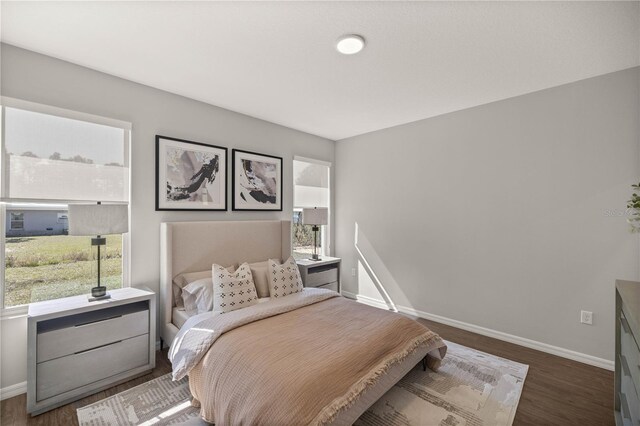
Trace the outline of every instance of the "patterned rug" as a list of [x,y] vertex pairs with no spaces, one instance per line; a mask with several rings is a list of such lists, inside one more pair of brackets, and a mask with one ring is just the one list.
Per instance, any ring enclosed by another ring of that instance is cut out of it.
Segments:
[[[438,373],[429,370],[425,372],[418,366],[412,370],[356,421],[355,426],[407,425],[462,426],[495,426],[512,424],[529,366],[448,342],[448,352]],[[174,383],[168,374],[77,410],[78,419],[81,426],[123,425],[205,425],[198,417],[198,410],[190,406],[190,396],[187,378]]]

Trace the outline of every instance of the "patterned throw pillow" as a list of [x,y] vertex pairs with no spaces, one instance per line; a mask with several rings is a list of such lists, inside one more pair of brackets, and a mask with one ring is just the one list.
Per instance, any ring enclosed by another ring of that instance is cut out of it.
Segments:
[[243,263],[235,272],[231,272],[219,265],[214,264],[212,268],[212,274],[214,295],[213,300],[213,311],[223,313],[250,306],[258,303],[258,299],[250,268],[247,263]]
[[291,257],[281,265],[277,260],[269,259],[268,272],[270,297],[277,298],[300,292],[303,290],[303,284],[298,267],[293,257]]

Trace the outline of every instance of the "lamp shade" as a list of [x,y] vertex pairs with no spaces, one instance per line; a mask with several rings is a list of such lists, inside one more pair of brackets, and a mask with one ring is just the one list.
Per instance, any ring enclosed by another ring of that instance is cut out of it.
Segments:
[[104,204],[71,204],[68,206],[69,228],[69,235],[84,236],[119,234],[128,232],[128,205]]
[[328,225],[328,208],[324,207],[317,207],[315,208],[304,208],[302,213],[302,219],[303,225]]

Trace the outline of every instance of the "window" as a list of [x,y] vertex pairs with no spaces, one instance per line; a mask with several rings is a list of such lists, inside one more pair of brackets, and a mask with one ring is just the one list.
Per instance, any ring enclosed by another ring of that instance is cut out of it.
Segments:
[[[313,252],[314,234],[310,225],[302,225],[302,208],[325,207],[330,209],[330,163],[298,157],[296,157],[293,162],[294,196],[293,229],[293,253],[295,258],[307,258]],[[318,252],[322,255],[330,255],[329,224],[321,227],[318,233]]]
[[9,229],[14,230],[23,230],[24,228],[24,213],[22,212],[10,212],[10,224]]
[[[1,166],[2,213],[6,219],[3,223],[2,301],[5,308],[23,305],[33,302],[89,293],[97,281],[97,266],[91,246],[91,237],[69,236],[68,204],[86,202],[129,203],[129,124],[45,106],[3,98],[3,116]],[[102,253],[101,283],[111,289],[121,287],[127,283],[127,235],[108,235],[106,253]]]

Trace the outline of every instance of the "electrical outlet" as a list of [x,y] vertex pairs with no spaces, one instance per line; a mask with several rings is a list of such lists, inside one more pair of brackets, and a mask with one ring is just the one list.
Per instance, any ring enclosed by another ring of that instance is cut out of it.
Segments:
[[593,317],[593,313],[589,311],[584,311],[584,309],[581,313],[580,322],[584,324],[592,325]]
[[355,277],[356,275],[356,270],[357,269],[353,268],[351,270],[351,276]]

